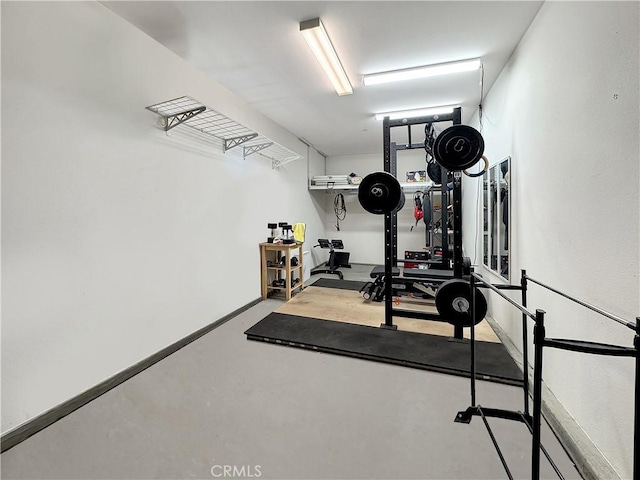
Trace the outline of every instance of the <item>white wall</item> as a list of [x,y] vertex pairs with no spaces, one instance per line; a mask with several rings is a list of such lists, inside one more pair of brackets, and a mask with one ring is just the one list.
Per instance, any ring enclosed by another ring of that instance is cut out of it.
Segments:
[[[340,225],[340,231],[336,231],[336,219],[333,206],[335,194],[326,192],[326,213],[325,222],[327,234],[331,238],[342,238],[345,244],[345,249],[351,252],[351,261],[357,263],[384,264],[384,216],[370,214],[360,206],[357,196],[357,191],[343,193],[347,210],[347,217]],[[398,214],[398,257],[403,258],[405,250],[422,250],[425,244],[425,223],[421,221],[415,226],[413,194],[407,192],[405,206]],[[327,174],[347,175],[353,173],[363,177],[370,173],[383,170],[383,157],[382,153],[344,156],[327,157]],[[397,171],[399,181],[406,182],[406,172],[426,169],[424,150],[407,150],[398,152]],[[382,124],[380,124],[380,138],[382,144]]]
[[[268,221],[306,222],[308,239],[324,235],[324,206],[307,192],[307,146],[159,44],[96,2],[2,2],[2,394],[2,432],[6,431],[89,388],[108,377],[260,296],[259,243],[268,237]],[[169,137],[155,126],[156,117],[143,107],[188,94],[306,157],[273,171],[269,161],[256,155],[243,160],[235,154],[222,155],[219,146],[176,132]],[[311,150],[312,169],[323,169],[324,158]]]
[[[310,269],[323,263],[328,261],[328,251],[320,248],[321,247],[313,248],[317,243],[317,238],[325,238],[327,229],[323,223],[322,235],[317,236],[307,236],[305,250],[309,252],[305,259],[305,270]],[[310,157],[307,180],[307,185],[310,185],[311,179],[315,176],[325,175],[326,167],[326,157],[312,148],[309,148],[310,152]],[[325,197],[322,192],[314,191],[310,191],[311,196],[314,206],[324,222],[326,214],[325,210],[327,206]]]
[[[640,270],[639,235],[639,45],[639,4],[635,2],[546,2],[484,101],[483,134],[487,143],[486,154],[494,163],[511,154],[512,248],[513,283],[518,283],[521,268],[533,277],[632,321],[640,312],[639,287]],[[544,381],[624,479],[632,476],[633,361],[550,350],[545,351]],[[532,286],[528,305],[547,310],[547,336],[632,345],[633,333],[613,322]],[[502,300],[491,298],[490,312],[520,347],[520,316]],[[465,232],[475,231],[476,180],[465,180]],[[467,250],[474,248],[472,235],[465,236]],[[500,279],[485,271],[494,282]],[[478,263],[482,259],[478,242]]]

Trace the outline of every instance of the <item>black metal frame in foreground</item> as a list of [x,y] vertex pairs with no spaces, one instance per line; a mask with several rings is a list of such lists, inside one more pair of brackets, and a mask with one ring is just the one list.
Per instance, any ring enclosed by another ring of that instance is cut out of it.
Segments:
[[[397,164],[396,151],[401,149],[424,148],[424,144],[411,144],[411,126],[448,121],[452,121],[455,126],[461,124],[461,107],[456,107],[452,113],[404,119],[391,120],[388,116],[383,119],[384,171],[397,177]],[[398,261],[397,254],[397,212],[395,211],[384,215],[385,241],[385,268],[384,279],[385,320],[381,327],[391,329],[397,328],[393,323],[393,316],[440,321],[445,320],[438,314],[399,309],[393,308],[393,282],[392,269],[397,266]],[[462,209],[461,205],[462,189],[461,172],[455,172],[453,185],[454,211],[454,245],[453,266],[455,278],[462,278],[463,267],[462,248]],[[391,143],[391,129],[395,127],[404,127],[408,129],[408,145],[403,147]],[[447,191],[447,171],[442,167],[441,172],[443,193]],[[455,326],[454,337],[462,338],[462,327]],[[448,260],[444,251],[449,245],[443,244],[443,262]],[[443,242],[447,241],[445,232]]]
[[[636,323],[630,322],[553,288],[528,276],[522,269],[520,285],[492,285],[472,270],[470,280],[472,315],[475,315],[475,289],[480,288],[490,289],[521,311],[522,315],[523,347],[523,371],[524,411],[514,411],[481,407],[476,401],[475,325],[471,324],[471,406],[457,414],[455,422],[469,423],[473,416],[481,416],[498,455],[509,478],[513,477],[488,422],[486,417],[491,417],[519,421],[525,424],[532,434],[531,458],[532,462],[532,480],[540,480],[540,451],[544,454],[560,479],[564,478],[541,442],[542,372],[544,347],[548,347],[590,354],[610,356],[635,357],[634,439],[633,450],[633,478],[640,478],[640,354],[640,317],[636,317]],[[529,281],[615,321],[627,327],[635,332],[633,347],[629,347],[569,339],[547,338],[545,328],[545,312],[539,309],[533,314],[527,308],[527,293]],[[529,412],[529,396],[527,318],[534,320],[534,332],[533,416]],[[521,304],[506,296],[501,290],[521,290]]]

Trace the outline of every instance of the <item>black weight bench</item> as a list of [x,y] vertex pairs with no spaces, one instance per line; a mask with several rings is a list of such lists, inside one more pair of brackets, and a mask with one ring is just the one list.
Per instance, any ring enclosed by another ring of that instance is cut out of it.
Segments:
[[341,267],[346,268],[351,268],[349,261],[350,252],[337,252],[336,249],[342,250],[344,247],[342,240],[318,239],[318,244],[313,247],[319,247],[330,250],[329,259],[326,263],[310,270],[310,275],[319,274],[335,274],[342,280],[344,275],[337,269]]
[[[385,268],[383,265],[379,265],[374,267],[370,273],[370,278],[377,278],[380,276],[384,276],[385,272]],[[400,269],[397,267],[392,267],[392,276],[397,277],[399,277],[400,273]]]
[[[393,287],[394,295],[422,295],[425,299],[433,296],[432,291],[436,289],[438,285],[453,277],[453,272],[434,269],[401,269],[397,267],[392,267]],[[385,267],[381,265],[374,267],[370,273],[370,277],[375,280],[365,284],[360,291],[366,300],[373,300],[379,302],[383,300],[385,295]],[[436,272],[434,276],[428,274]]]
[[454,278],[454,274],[453,270],[428,269],[408,268],[404,268],[403,271],[403,276],[406,278],[414,278],[424,280],[444,281]]
[[[451,270],[428,269],[410,268],[404,268],[401,275],[405,278],[409,278],[425,280],[445,281],[454,278],[453,271]],[[385,275],[385,270],[384,266],[380,265],[374,267],[370,273],[370,277],[374,279]],[[392,267],[392,277],[400,277],[401,270],[397,267]]]

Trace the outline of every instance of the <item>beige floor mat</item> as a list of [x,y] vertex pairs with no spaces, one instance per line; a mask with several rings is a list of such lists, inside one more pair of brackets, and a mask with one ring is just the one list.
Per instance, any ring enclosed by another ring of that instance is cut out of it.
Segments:
[[[384,321],[384,302],[368,302],[363,299],[362,294],[356,291],[309,286],[275,311],[279,313],[379,327]],[[446,322],[431,321],[405,318],[401,317],[394,317],[393,321],[399,330],[452,337],[454,333],[454,327]],[[398,308],[437,313],[434,302],[422,301],[416,299],[402,298]],[[474,328],[477,341],[500,342],[487,321],[483,320]],[[470,328],[464,328],[465,339],[470,337]]]

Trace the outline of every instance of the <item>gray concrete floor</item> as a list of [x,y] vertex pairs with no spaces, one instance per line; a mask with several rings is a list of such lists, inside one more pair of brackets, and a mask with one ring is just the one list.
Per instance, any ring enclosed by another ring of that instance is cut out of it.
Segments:
[[[3,479],[175,479],[250,478],[289,479],[494,479],[507,478],[482,422],[478,417],[468,425],[453,423],[456,413],[470,404],[468,379],[373,362],[250,341],[242,333],[283,302],[270,299],[259,304],[1,455]],[[490,419],[515,478],[530,478],[530,435],[524,424]],[[478,401],[482,406],[521,410],[522,394],[518,388],[479,381]],[[567,478],[581,478],[548,428],[542,439]],[[371,267],[353,268],[345,278],[357,279]],[[543,460],[543,478],[556,478],[547,462]]]

